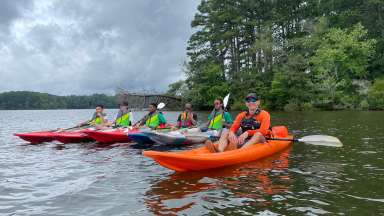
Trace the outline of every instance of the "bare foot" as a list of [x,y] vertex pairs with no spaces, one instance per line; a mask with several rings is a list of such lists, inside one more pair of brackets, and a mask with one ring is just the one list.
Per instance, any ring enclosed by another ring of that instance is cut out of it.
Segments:
[[217,151],[214,144],[211,140],[206,140],[205,143],[205,145],[211,153],[213,153],[217,152]]

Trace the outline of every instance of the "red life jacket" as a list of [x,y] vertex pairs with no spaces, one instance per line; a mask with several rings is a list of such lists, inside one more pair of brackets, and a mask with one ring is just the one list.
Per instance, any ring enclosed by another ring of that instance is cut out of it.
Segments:
[[181,128],[186,128],[191,127],[193,126],[193,122],[188,118],[188,113],[186,112],[184,112],[180,114],[180,121],[178,123],[178,127]]

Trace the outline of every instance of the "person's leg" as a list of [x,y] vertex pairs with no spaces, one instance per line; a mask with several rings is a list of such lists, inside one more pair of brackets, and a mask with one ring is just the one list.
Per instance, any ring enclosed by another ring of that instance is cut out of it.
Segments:
[[240,148],[246,148],[254,144],[259,143],[265,143],[266,141],[265,137],[260,133],[256,133]]
[[223,130],[221,133],[221,135],[219,141],[217,142],[218,144],[217,148],[218,152],[222,152],[227,148],[228,142],[228,138],[229,130]]
[[211,151],[209,152],[222,152],[227,148],[228,144],[228,137],[229,131],[227,130],[223,131],[222,131],[221,135],[218,141],[214,143],[210,140],[207,140],[205,143],[206,147]]
[[238,143],[229,142],[228,140],[228,143],[224,151],[236,150],[238,147]]

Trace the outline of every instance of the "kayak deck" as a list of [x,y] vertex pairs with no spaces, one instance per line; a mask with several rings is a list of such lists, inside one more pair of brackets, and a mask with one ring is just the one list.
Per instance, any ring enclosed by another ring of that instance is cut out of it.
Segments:
[[90,130],[85,132],[87,135],[98,142],[103,143],[125,142],[130,142],[130,140],[128,137],[127,132],[123,131],[125,130],[116,129],[118,130],[106,131],[92,131]]
[[171,132],[165,133],[153,131],[148,131],[150,132],[142,132],[146,135],[153,141],[159,144],[166,145],[189,145],[201,143],[204,143],[209,137],[205,135],[184,135],[176,132]]
[[76,131],[78,132],[61,132],[56,134],[54,138],[58,141],[65,144],[70,143],[74,143],[87,142],[92,141],[91,137],[90,137],[85,133],[81,131]]
[[20,133],[15,133],[14,135],[19,137],[20,138],[33,144],[36,144],[45,142],[49,142],[53,141],[56,134],[55,132],[45,131],[40,131],[42,132],[38,132]]
[[[161,165],[169,169],[182,172],[185,171],[193,171],[211,169],[241,163],[253,161],[270,156],[285,149],[291,145],[291,141],[269,141],[266,143],[255,144],[247,148],[242,148],[234,150],[217,153],[211,153],[206,147],[202,147],[195,149],[186,151],[176,152],[143,151],[143,155],[151,158]],[[288,136],[285,138],[292,138],[292,136]]]

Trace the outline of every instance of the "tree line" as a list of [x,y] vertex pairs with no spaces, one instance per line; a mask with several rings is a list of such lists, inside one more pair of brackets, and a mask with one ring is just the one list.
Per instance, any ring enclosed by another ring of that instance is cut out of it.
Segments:
[[180,95],[200,109],[210,109],[213,99],[231,92],[232,109],[242,109],[244,105],[242,98],[249,92],[255,92],[262,98],[264,107],[276,110],[302,110],[373,109],[371,110],[384,109],[384,0],[327,0],[323,1],[313,0],[263,0],[259,1],[249,0],[202,0],[191,24],[195,30],[189,39],[187,49],[188,58],[183,67],[186,79],[169,85],[168,95]]
[[13,109],[19,110],[24,109],[81,109],[94,108],[96,105],[101,104],[108,108],[117,108],[115,96],[110,96],[103,94],[95,94],[87,96],[79,96],[75,95],[65,96],[60,96],[44,93],[24,91],[12,91],[8,92],[0,93],[0,110]]

